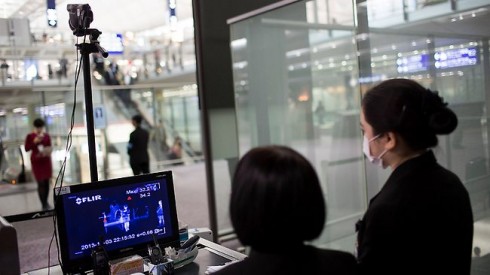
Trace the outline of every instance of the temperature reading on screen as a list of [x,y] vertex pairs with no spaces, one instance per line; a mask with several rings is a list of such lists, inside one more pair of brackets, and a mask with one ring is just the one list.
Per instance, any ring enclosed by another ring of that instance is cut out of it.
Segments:
[[137,187],[126,191],[127,196],[128,195],[135,194],[140,194],[140,196],[143,194],[148,194],[151,192],[157,191],[160,190],[160,183],[156,182],[158,183],[150,183],[143,186]]
[[178,223],[176,213],[175,198],[171,171],[163,171],[157,173],[72,185],[67,189],[57,190],[58,199],[56,215],[59,234],[61,259],[63,270],[67,274],[77,274],[93,268],[92,255],[94,251],[105,250],[109,256],[123,256],[133,254],[148,253],[148,245],[153,246],[156,238],[160,245],[171,246],[179,245]]

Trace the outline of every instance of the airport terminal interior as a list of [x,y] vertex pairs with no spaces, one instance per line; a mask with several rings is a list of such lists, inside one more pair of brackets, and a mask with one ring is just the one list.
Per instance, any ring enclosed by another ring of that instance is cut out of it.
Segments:
[[[150,172],[172,171],[179,224],[192,228],[210,228],[214,242],[242,253],[248,252],[236,239],[229,218],[228,208],[231,180],[238,159],[252,147],[275,144],[290,146],[305,156],[314,166],[320,178],[328,211],[327,221],[320,237],[312,245],[355,253],[355,222],[361,218],[371,198],[380,190],[390,171],[374,167],[364,158],[359,123],[360,101],[364,92],[383,80],[394,78],[412,79],[439,93],[459,117],[458,129],[449,136],[439,136],[439,144],[434,151],[439,162],[459,176],[469,193],[474,217],[472,274],[490,274],[490,129],[488,125],[490,100],[490,0],[369,0],[249,1],[239,13],[232,6],[237,0],[231,0],[220,9],[210,0],[103,0],[0,0],[0,215],[10,221],[17,230],[22,273],[48,266],[48,254],[53,265],[57,262],[56,249],[47,251],[53,232],[53,190],[49,195],[50,210],[44,211],[39,201],[28,152],[24,148],[25,137],[33,130],[32,122],[37,118],[43,118],[52,141],[53,176],[50,188],[133,176],[127,152],[128,137],[134,129],[130,119],[136,114],[143,117],[142,127],[149,131]],[[78,37],[70,27],[69,4],[89,4],[94,15],[90,27],[102,32]],[[90,54],[85,71],[80,50],[76,45],[95,41],[109,53],[107,59],[98,51]]]

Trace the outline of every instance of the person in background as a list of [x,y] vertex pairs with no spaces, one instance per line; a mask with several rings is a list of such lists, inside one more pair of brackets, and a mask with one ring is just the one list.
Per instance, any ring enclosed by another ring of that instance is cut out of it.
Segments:
[[183,156],[182,151],[182,139],[178,136],[174,138],[174,140],[173,144],[170,148],[168,154],[168,159],[171,160],[172,160],[172,165],[180,165],[184,163],[182,159]]
[[319,125],[323,125],[325,121],[325,116],[326,118],[327,113],[322,101],[320,100],[318,103],[317,107],[315,109],[314,113],[317,117],[317,120]]
[[51,154],[52,150],[51,139],[48,133],[44,131],[45,122],[42,119],[38,118],[33,121],[34,130],[26,136],[25,143],[25,148],[26,152],[31,151],[30,161],[31,160],[32,171],[38,185],[38,194],[43,210],[47,210],[51,208],[48,202],[48,198],[50,187],[50,180],[52,176],[52,165]]
[[1,59],[0,70],[0,76],[2,83],[2,85],[5,85],[5,82],[8,77],[8,72],[9,66],[6,61],[5,59]]
[[252,248],[249,257],[242,261],[227,266],[213,274],[218,275],[238,274],[267,275],[306,274],[310,275],[323,274],[355,274],[356,263],[354,256],[348,253],[339,251],[319,249],[304,243],[319,237],[325,225],[326,207],[322,190],[316,172],[307,159],[289,147],[279,146],[267,146],[255,148],[246,153],[239,162],[233,178],[229,210],[232,223],[238,238],[242,244]]
[[142,115],[136,115],[132,117],[132,123],[135,129],[130,135],[127,151],[129,155],[130,163],[134,175],[145,174],[149,174],[149,158],[148,149],[149,135],[148,131],[141,127],[142,119]]
[[473,231],[473,216],[468,193],[460,180],[455,174],[438,164],[434,154],[430,148],[437,146],[438,142],[437,135],[444,135],[453,132],[458,123],[457,117],[446,105],[437,93],[423,87],[415,81],[404,79],[394,79],[385,81],[368,91],[363,98],[360,120],[363,133],[363,150],[368,160],[382,168],[391,167],[392,173],[377,195],[373,197],[363,218],[356,225],[358,233],[358,263],[361,274],[470,274]]
[[68,65],[68,61],[66,57],[63,55],[60,59],[59,61],[61,76],[65,78],[67,78]]

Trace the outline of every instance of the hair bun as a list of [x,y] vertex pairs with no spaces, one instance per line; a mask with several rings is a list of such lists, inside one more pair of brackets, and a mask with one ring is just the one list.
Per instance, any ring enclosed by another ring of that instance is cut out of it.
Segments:
[[458,124],[458,119],[454,112],[447,107],[447,103],[439,96],[439,92],[426,89],[426,92],[424,96],[424,100],[422,106],[424,114],[425,113],[428,120],[428,124],[429,128],[433,130],[435,134],[448,134],[454,131]]
[[458,124],[458,119],[454,112],[446,107],[444,107],[431,114],[428,121],[428,125],[434,132],[436,134],[442,135],[449,134],[455,130]]

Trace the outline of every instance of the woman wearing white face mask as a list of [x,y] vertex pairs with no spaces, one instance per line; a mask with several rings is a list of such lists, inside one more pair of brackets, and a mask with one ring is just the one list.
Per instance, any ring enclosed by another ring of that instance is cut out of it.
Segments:
[[392,173],[378,194],[372,198],[364,217],[355,225],[358,232],[358,263],[361,274],[470,274],[473,228],[473,220],[471,207],[467,191],[457,176],[438,164],[431,148],[438,145],[437,135],[450,133],[457,127],[457,118],[436,93],[424,88],[414,81],[405,79],[393,79],[381,83],[366,93],[362,101],[361,126],[364,134],[363,151],[371,162],[384,168],[391,167]]

